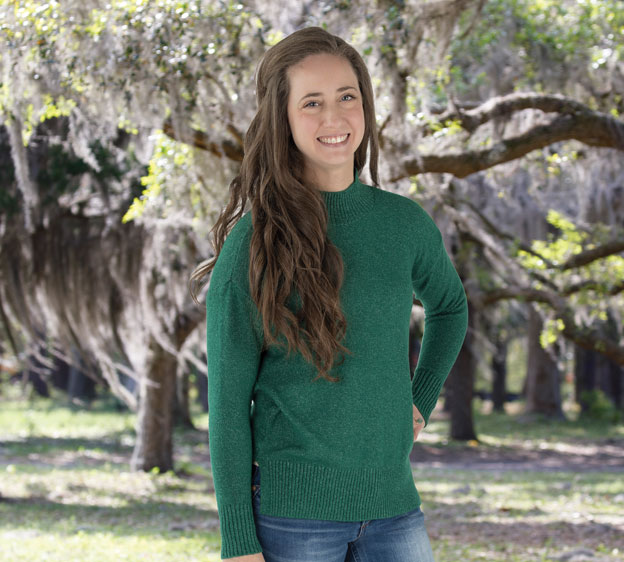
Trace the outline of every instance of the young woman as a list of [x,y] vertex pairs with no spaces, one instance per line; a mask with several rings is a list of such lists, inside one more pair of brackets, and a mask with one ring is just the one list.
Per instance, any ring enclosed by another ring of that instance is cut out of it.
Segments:
[[[353,47],[317,26],[298,30],[265,52],[256,74],[257,113],[245,135],[242,167],[230,186],[230,200],[214,227],[216,258],[198,267],[190,279],[196,283],[212,270],[207,296],[207,343],[210,456],[221,529],[221,558],[249,562],[431,562],[433,557],[408,456],[421,429],[425,427],[468,328],[465,291],[445,249],[439,229],[420,205],[408,198],[378,188],[377,173],[378,146],[372,85],[365,63]],[[411,380],[408,353],[409,323],[414,293],[427,313],[418,364]],[[369,171],[374,185],[366,185],[360,178],[370,145]],[[248,199],[252,210],[242,214]]]

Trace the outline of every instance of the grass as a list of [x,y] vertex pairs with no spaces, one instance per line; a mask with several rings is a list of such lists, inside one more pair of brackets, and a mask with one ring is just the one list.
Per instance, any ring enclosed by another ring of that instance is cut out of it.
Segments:
[[[0,561],[62,561],[141,560],[178,562],[219,560],[220,541],[216,503],[207,462],[206,414],[194,417],[200,432],[177,431],[175,438],[176,473],[152,474],[130,472],[128,463],[134,442],[134,414],[115,411],[110,401],[98,401],[88,410],[49,400],[0,400],[0,509]],[[580,547],[591,550],[593,561],[624,560],[624,480],[621,473],[595,471],[572,465],[568,471],[462,470],[418,465],[414,471],[437,561],[542,561]],[[569,423],[526,420],[512,408],[507,415],[488,413],[485,405],[475,401],[475,423],[480,440],[474,451],[501,452],[525,449],[557,451],[564,456],[576,448],[623,442],[623,425],[590,424],[577,418],[578,412],[568,409]],[[418,442],[444,450],[447,455],[466,449],[466,445],[447,441],[448,421],[436,414]]]
[[483,475],[472,470],[414,470],[415,480],[421,495],[429,533],[433,543],[437,561],[462,560],[544,560],[572,549],[587,548],[593,552],[609,555],[606,560],[623,560],[624,499],[622,479],[599,473],[554,472],[550,473],[501,472]]

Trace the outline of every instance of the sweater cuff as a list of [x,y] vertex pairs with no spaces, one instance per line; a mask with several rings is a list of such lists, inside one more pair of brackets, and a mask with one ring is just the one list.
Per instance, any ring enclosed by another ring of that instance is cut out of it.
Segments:
[[251,503],[228,505],[219,508],[220,529],[222,542],[221,547],[221,558],[224,559],[253,554],[262,552],[262,547],[258,540],[256,532],[254,516]]
[[440,381],[433,371],[425,368],[417,367],[412,380],[412,391],[413,403],[419,410],[425,421],[425,428],[428,424],[430,415],[435,407],[444,382],[444,378]]

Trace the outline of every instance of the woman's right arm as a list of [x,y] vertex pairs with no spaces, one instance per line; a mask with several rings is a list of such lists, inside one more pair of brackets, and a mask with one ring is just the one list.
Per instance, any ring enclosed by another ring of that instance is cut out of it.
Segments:
[[252,503],[252,439],[250,417],[251,399],[259,367],[263,341],[263,337],[256,307],[251,298],[232,278],[227,276],[228,272],[217,264],[206,296],[207,310],[207,346],[209,426],[209,446],[213,480],[220,523],[221,543],[221,558],[229,560],[244,560],[263,561],[262,548],[257,538]]
[[250,555],[246,555],[238,557],[223,559],[229,562],[265,562],[265,560],[262,553],[258,553]]

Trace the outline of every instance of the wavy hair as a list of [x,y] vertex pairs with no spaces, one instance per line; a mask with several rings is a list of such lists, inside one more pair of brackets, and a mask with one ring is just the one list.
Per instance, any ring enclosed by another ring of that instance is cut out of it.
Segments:
[[[286,109],[290,90],[288,69],[310,55],[325,53],[342,57],[350,63],[357,78],[362,98],[365,127],[364,136],[354,155],[354,164],[359,174],[365,165],[369,143],[370,147],[369,171],[374,185],[378,187],[378,144],[372,84],[367,67],[359,53],[345,41],[320,27],[307,27],[294,32],[266,51],[256,70],[257,111],[244,137],[244,156],[239,173],[229,185],[230,199],[210,232],[214,232],[215,256],[199,265],[190,276],[191,295],[198,304],[194,287],[213,269],[228,233],[243,214],[246,203],[250,199],[253,229],[249,251],[249,282],[250,294],[261,315],[264,331],[264,347],[277,343],[281,333],[288,343],[288,354],[297,349],[308,362],[313,361],[320,376],[333,383],[340,379],[329,374],[337,353],[353,353],[341,343],[346,333],[347,323],[339,302],[339,292],[343,282],[343,262],[339,251],[327,237],[328,216],[324,200],[318,189],[303,180],[304,160],[292,137]],[[288,308],[287,301],[293,290],[298,294],[300,307],[295,313]]]

